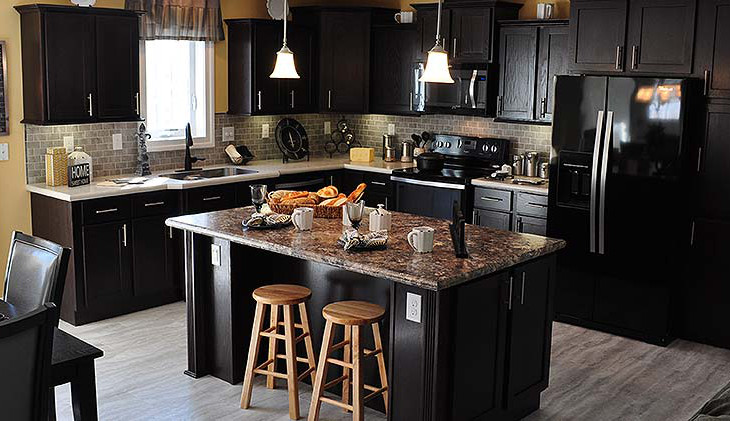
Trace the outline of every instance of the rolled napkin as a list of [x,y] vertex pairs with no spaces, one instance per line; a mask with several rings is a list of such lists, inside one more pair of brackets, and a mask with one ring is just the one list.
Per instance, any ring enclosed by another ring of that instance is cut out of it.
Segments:
[[388,233],[385,230],[370,232],[366,234],[360,234],[357,230],[349,229],[343,233],[341,237],[338,240],[338,244],[342,245],[345,251],[375,250],[387,248]]
[[276,228],[286,226],[291,223],[291,215],[271,213],[273,214],[253,213],[248,219],[243,221],[242,224],[244,228]]

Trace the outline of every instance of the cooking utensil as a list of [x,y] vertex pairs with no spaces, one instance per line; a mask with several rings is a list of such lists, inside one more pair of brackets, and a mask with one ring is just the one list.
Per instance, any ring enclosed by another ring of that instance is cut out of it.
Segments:
[[416,159],[417,168],[422,171],[426,171],[437,172],[442,170],[444,165],[445,158],[442,154],[434,152],[426,152],[419,155]]
[[421,135],[422,141],[423,139],[423,143],[421,146],[425,148],[430,141],[432,140],[432,136],[430,132],[424,131]]
[[420,135],[416,134],[412,134],[411,137],[415,144],[415,147],[420,147],[420,146],[422,142],[422,138]]

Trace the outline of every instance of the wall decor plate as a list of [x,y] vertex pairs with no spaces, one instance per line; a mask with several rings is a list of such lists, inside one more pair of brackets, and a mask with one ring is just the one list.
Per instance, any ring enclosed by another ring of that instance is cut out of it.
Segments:
[[275,132],[275,137],[277,144],[285,159],[299,160],[308,156],[309,152],[309,143],[307,133],[304,127],[296,120],[292,118],[283,118],[277,125]]

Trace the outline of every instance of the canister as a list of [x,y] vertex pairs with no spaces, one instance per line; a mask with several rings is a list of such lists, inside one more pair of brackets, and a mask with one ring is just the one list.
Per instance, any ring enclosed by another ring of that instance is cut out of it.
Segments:
[[67,184],[67,153],[65,147],[49,147],[46,151],[45,159],[46,179],[46,184],[50,186],[61,186]]

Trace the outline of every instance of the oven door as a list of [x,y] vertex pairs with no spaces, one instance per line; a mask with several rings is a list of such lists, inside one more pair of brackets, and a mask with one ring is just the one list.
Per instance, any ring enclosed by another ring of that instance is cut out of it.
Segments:
[[395,183],[396,199],[396,211],[425,216],[451,220],[453,204],[456,200],[463,212],[466,212],[466,189],[465,185],[420,180],[393,176],[390,180]]

